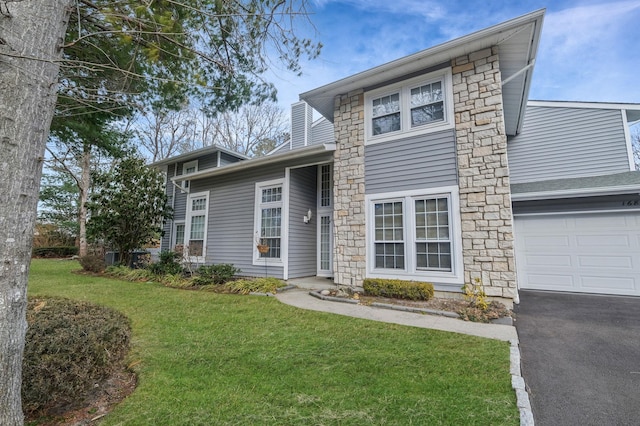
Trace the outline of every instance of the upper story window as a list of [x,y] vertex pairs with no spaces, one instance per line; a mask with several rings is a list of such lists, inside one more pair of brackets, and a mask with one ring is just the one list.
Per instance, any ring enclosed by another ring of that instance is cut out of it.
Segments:
[[451,69],[444,69],[416,78],[410,79],[395,85],[386,87],[369,92],[365,96],[365,110],[367,143],[381,142],[408,135],[450,128],[454,126],[451,75]]
[[[193,161],[187,162],[183,164],[182,169],[182,173],[180,174],[184,175],[194,173],[198,171],[198,162],[199,161],[195,160]],[[183,188],[188,189],[190,184],[189,180],[184,180],[182,183]]]
[[442,87],[442,81],[435,82],[411,89],[410,93],[411,115],[411,126],[414,127],[433,122],[444,120],[444,99]]
[[400,97],[399,93],[381,97],[372,100],[372,135],[378,135],[395,131],[399,131],[401,129],[400,120]]

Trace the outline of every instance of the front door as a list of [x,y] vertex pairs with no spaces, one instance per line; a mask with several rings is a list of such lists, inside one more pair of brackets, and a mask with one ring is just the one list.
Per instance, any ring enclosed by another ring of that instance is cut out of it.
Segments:
[[318,165],[318,199],[317,212],[318,216],[317,225],[317,276],[333,277],[333,235],[332,218],[333,214],[332,199],[332,168],[331,164]]

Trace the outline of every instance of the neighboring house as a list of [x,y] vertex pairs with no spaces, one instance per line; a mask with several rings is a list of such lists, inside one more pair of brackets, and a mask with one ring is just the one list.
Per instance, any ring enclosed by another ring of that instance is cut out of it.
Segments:
[[[200,263],[232,263],[247,275],[270,275],[285,279],[312,276],[332,277],[338,285],[361,286],[365,277],[397,278],[432,282],[438,291],[459,292],[462,285],[480,278],[488,295],[517,301],[517,287],[640,295],[640,179],[634,171],[628,125],[640,118],[640,105],[546,102],[527,102],[544,13],[543,9],[300,94],[301,102],[292,105],[291,139],[263,158],[249,159],[215,146],[154,163],[168,174],[167,190],[175,210],[174,220],[166,225],[162,249],[185,245],[192,261]],[[270,251],[260,254],[256,243],[267,242]],[[322,116],[313,122],[313,109]]]

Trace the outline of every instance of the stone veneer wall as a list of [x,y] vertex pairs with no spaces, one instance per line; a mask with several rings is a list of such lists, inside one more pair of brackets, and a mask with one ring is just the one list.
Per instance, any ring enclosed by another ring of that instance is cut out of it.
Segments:
[[366,272],[365,192],[364,147],[364,98],[363,91],[359,90],[336,98],[334,111],[334,118],[335,140],[338,141],[334,155],[334,211],[333,215],[334,247],[334,282],[340,285],[361,286]]
[[503,114],[501,75],[498,65],[498,53],[495,47],[456,58],[453,62],[453,84],[462,231],[465,282],[469,283],[477,278],[481,279],[487,295],[513,299],[516,294],[516,280],[509,175],[507,159],[507,142]]

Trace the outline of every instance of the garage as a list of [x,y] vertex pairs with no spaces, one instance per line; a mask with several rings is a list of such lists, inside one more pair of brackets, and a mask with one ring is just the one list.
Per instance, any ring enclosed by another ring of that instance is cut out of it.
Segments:
[[640,212],[636,211],[614,212],[522,215],[515,215],[515,253],[519,287],[525,289],[640,296]]

